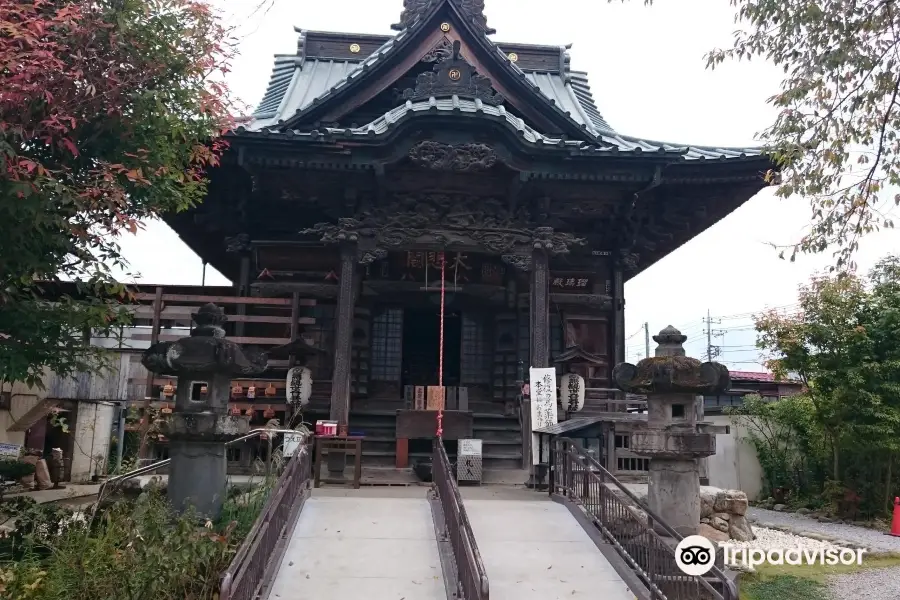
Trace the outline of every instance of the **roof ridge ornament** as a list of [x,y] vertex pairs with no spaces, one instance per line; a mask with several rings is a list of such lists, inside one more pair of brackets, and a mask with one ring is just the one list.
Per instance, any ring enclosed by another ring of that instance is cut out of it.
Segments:
[[[488,27],[486,18],[484,14],[485,0],[443,0],[453,3],[462,14],[476,30],[486,35],[493,35],[497,31]],[[419,18],[425,15],[434,5],[442,0],[405,0],[399,23],[392,24],[391,28],[396,31],[401,31],[409,27]]]
[[415,101],[433,98],[454,96],[479,99],[486,104],[498,106],[504,103],[503,95],[494,92],[490,79],[476,73],[474,68],[465,61],[460,55],[460,41],[453,41],[452,53],[435,64],[432,72],[425,72],[418,75],[414,89],[407,88],[402,94],[402,99]]

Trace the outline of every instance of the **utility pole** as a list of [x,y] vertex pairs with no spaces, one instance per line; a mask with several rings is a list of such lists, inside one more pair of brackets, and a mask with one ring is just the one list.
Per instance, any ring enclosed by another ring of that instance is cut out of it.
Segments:
[[712,330],[712,324],[721,324],[721,320],[712,321],[710,313],[708,309],[706,318],[703,320],[706,325],[705,333],[707,334],[707,348],[706,357],[708,362],[710,362],[720,354],[721,348],[712,344],[713,337],[717,337],[723,335],[725,331],[719,330]]
[[650,352],[650,344],[649,327],[649,323],[645,321],[644,325],[645,339],[645,358],[649,358]]

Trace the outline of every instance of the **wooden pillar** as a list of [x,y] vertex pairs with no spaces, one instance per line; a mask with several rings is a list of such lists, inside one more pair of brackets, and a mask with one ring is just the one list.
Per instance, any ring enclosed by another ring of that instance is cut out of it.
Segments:
[[[244,252],[240,259],[240,268],[239,279],[237,288],[238,296],[245,297],[250,295],[250,255]],[[244,336],[245,332],[245,322],[237,322],[235,325],[235,336],[240,337]],[[241,316],[247,315],[247,306],[244,304],[238,304],[236,308],[236,313]]]
[[398,438],[396,441],[396,450],[395,467],[399,469],[407,468],[409,465],[408,451],[409,453],[409,439],[403,438]]
[[624,293],[624,272],[621,264],[614,264],[613,277],[612,285],[614,336],[614,364],[625,362],[625,331],[624,308],[625,304]]
[[544,249],[534,249],[532,256],[531,301],[531,367],[549,367],[550,353],[550,341],[549,270],[549,257]]
[[[145,392],[142,406],[138,457],[142,459],[148,458],[148,435],[151,424],[150,421],[150,410],[154,398],[152,397],[154,377],[154,373],[148,371],[145,388]],[[153,315],[151,325],[151,334],[150,347],[158,343],[161,327],[161,313],[163,309],[163,287],[156,287],[153,306]]]
[[330,413],[330,418],[345,426],[349,418],[350,398],[351,340],[354,318],[355,296],[354,284],[356,279],[357,248],[355,243],[345,243],[341,247],[339,280],[335,320],[334,365]]

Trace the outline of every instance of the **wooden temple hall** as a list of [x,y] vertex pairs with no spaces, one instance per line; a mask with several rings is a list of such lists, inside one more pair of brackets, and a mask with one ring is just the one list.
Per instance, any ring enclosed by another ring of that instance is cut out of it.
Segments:
[[[430,448],[415,442],[434,422],[416,389],[437,385],[442,368],[447,436],[482,438],[486,468],[521,468],[530,436],[522,436],[521,391],[530,366],[552,366],[583,375],[588,389],[584,413],[624,413],[625,401],[609,390],[612,366],[624,359],[624,284],[740,206],[762,188],[769,161],[754,150],[689,146],[638,139],[617,132],[597,109],[586,73],[572,70],[567,47],[497,42],[485,16],[484,0],[406,0],[391,35],[297,30],[297,52],[276,56],[270,82],[255,114],[230,135],[230,150],[212,174],[207,200],[194,210],[168,217],[168,223],[195,252],[235,283],[234,296],[268,298],[296,308],[292,323],[264,318],[268,304],[242,304],[229,333],[256,344],[313,346],[322,352],[307,361],[313,376],[313,399],[304,412],[305,421],[331,417],[363,436],[364,464],[402,467]],[[288,360],[273,360],[264,378],[284,385]],[[444,281],[443,348],[440,343],[441,277]]]

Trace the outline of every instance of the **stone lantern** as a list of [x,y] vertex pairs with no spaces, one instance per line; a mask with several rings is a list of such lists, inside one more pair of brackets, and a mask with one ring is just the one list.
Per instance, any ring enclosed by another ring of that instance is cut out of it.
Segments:
[[227,414],[232,378],[256,375],[265,371],[268,362],[265,353],[244,348],[226,339],[223,324],[228,320],[222,309],[213,304],[205,304],[193,318],[197,326],[189,336],[176,341],[155,344],[144,352],[141,362],[150,372],[178,376],[174,411],[164,426],[164,433],[169,440],[171,462],[167,496],[177,511],[182,512],[192,505],[199,514],[208,518],[218,518],[225,498],[226,488],[226,441],[249,432],[249,416]]
[[716,451],[715,434],[699,432],[695,406],[697,395],[715,395],[730,388],[730,374],[723,365],[713,362],[702,363],[697,359],[686,357],[683,345],[687,338],[671,325],[652,338],[659,344],[653,357],[644,358],[636,365],[621,362],[612,370],[615,386],[626,392],[647,395],[648,418],[646,430],[633,433],[630,449],[635,453],[649,458],[649,483],[648,496],[649,508],[682,535],[695,535],[699,529],[701,515],[699,470],[698,459],[714,455]]

